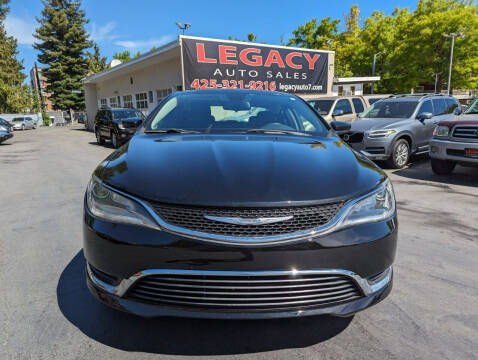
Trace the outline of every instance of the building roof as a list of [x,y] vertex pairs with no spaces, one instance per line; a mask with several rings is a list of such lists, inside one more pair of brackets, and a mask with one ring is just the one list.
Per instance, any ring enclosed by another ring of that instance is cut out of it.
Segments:
[[333,81],[334,84],[347,84],[358,83],[371,82],[380,81],[381,77],[379,76],[369,76],[365,77],[335,77]]
[[[166,60],[170,59],[172,57],[165,56],[168,52],[173,51],[176,49],[179,51],[179,40],[177,39],[156,49],[146,53],[136,58],[134,58],[128,61],[85,78],[82,80],[85,84],[89,83],[93,83],[107,79],[123,72],[128,68],[127,72],[129,72],[148,66],[153,63],[152,59],[161,56]],[[175,55],[179,56],[179,52]]]

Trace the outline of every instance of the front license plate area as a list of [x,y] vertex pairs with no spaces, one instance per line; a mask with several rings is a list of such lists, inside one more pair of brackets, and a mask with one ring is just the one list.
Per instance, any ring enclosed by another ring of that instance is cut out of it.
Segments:
[[469,157],[478,158],[478,148],[475,149],[471,148],[466,148],[465,151],[465,156]]

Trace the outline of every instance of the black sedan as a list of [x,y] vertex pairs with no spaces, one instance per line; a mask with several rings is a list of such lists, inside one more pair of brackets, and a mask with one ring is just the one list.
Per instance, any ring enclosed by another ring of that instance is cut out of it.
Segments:
[[388,296],[392,286],[392,265],[395,256],[398,226],[393,188],[386,175],[373,163],[347,146],[337,135],[335,130],[346,130],[348,124],[332,122],[330,126],[303,100],[291,94],[242,90],[203,90],[174,93],[164,100],[148,117],[131,141],[114,152],[95,170],[86,192],[84,204],[84,252],[87,262],[87,282],[90,290],[100,301],[120,310],[143,316],[178,316],[220,318],[266,318],[326,314],[348,316],[375,304]]

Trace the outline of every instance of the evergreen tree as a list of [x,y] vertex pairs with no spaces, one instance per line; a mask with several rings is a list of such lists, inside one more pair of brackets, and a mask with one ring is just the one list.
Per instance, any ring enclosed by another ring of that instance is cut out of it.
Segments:
[[17,60],[18,51],[16,39],[7,35],[4,27],[3,22],[9,9],[8,6],[9,0],[0,0],[0,113],[9,113],[22,112],[31,108],[32,97],[28,87],[22,83],[26,77],[22,72],[23,68],[23,62]]
[[91,75],[102,71],[107,69],[109,67],[107,63],[107,59],[106,57],[102,57],[100,51],[99,47],[97,43],[94,43],[93,48],[93,53],[89,52],[87,53],[88,59],[88,66],[89,68],[88,75]]
[[47,91],[53,94],[51,98],[57,109],[69,109],[80,110],[84,109],[84,95],[72,92],[83,89],[82,80],[87,74],[89,62],[85,50],[91,46],[88,36],[84,26],[87,22],[84,10],[80,9],[81,0],[43,0],[44,7],[41,18],[36,19],[41,25],[36,30],[35,37],[40,41],[33,45],[39,52],[38,61],[49,66],[44,73],[49,83]]

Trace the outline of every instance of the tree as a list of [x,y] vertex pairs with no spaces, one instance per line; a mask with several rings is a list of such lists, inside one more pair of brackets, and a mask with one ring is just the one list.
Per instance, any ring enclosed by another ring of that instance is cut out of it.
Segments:
[[142,55],[140,51],[137,51],[133,58],[136,58],[141,56]]
[[438,91],[444,86],[447,78],[450,52],[450,41],[442,36],[452,32],[465,32],[466,38],[455,38],[454,64],[452,74],[452,87],[473,89],[478,87],[478,6],[471,0],[419,0],[416,8],[412,13],[407,9],[396,8],[391,15],[386,15],[382,12],[376,11],[360,25],[360,12],[357,5],[353,5],[344,20],[345,31],[338,33],[339,20],[332,20],[328,17],[323,19],[318,24],[315,18],[294,30],[293,35],[288,44],[307,48],[330,50],[335,50],[335,76],[370,76],[374,54],[378,54],[376,72],[383,79],[377,84],[378,92],[391,93],[407,92],[421,84],[434,84],[433,73],[440,73],[438,81]]
[[32,94],[29,87],[23,84],[26,77],[22,72],[23,68],[23,62],[17,60],[18,51],[17,48],[17,41],[13,37],[7,36],[3,22],[9,10],[8,6],[9,0],[0,0],[0,113],[11,113],[22,112],[32,107]]
[[120,62],[125,62],[131,60],[131,55],[129,51],[127,50],[124,51],[119,53],[115,53],[113,56],[113,58],[122,61]]
[[8,5],[10,1],[11,0],[0,0],[0,21],[2,21],[5,19],[6,15],[7,14],[9,10],[9,6]]
[[94,74],[102,71],[107,69],[109,67],[107,63],[107,59],[106,57],[102,57],[100,51],[99,47],[97,43],[93,43],[93,53],[89,52],[87,53],[88,59],[88,67],[89,69],[88,74]]
[[38,58],[39,62],[49,66],[44,72],[49,84],[46,90],[51,93],[51,98],[57,109],[68,109],[81,110],[85,107],[83,94],[72,92],[82,89],[82,80],[88,72],[89,61],[85,50],[91,46],[85,27],[87,22],[85,11],[80,8],[82,0],[43,0],[44,7],[41,14],[41,18],[36,18],[40,25],[34,35],[39,41],[34,44],[34,48],[40,51]]

